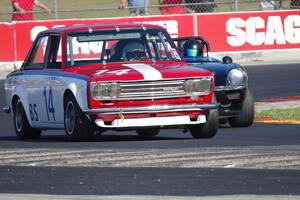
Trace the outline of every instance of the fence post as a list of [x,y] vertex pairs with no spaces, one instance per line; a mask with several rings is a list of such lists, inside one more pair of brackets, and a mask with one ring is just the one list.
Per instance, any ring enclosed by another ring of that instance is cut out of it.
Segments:
[[235,11],[238,11],[238,0],[235,0]]
[[145,15],[148,15],[148,0],[144,0],[144,9]]
[[57,0],[54,0],[54,15],[55,19],[58,19],[58,11]]

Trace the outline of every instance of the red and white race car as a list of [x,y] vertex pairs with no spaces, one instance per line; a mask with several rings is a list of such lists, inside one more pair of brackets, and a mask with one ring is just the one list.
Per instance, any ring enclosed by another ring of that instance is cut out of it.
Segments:
[[135,130],[141,136],[153,136],[158,134],[161,128],[176,128],[189,129],[194,138],[211,138],[217,133],[218,119],[217,105],[214,99],[214,78],[212,73],[203,69],[186,65],[166,30],[158,26],[137,24],[110,24],[108,25],[89,25],[58,28],[41,32],[34,42],[20,70],[11,73],[6,77],[5,88],[7,104],[3,109],[7,113],[12,111],[16,133],[19,138],[23,139],[40,137],[42,130],[55,129],[64,129],[68,137],[79,139],[91,138],[95,133],[109,129],[126,130]]

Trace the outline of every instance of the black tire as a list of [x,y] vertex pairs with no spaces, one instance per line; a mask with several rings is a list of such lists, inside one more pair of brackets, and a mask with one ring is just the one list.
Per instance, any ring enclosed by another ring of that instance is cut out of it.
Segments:
[[36,139],[40,137],[41,135],[41,131],[33,128],[30,125],[25,112],[24,108],[20,99],[17,99],[13,104],[13,112],[14,126],[16,134],[19,139]]
[[229,123],[232,127],[247,127],[252,125],[254,120],[254,104],[253,97],[249,89],[247,89],[246,92],[244,101],[242,107],[242,112],[241,116],[228,119]]
[[70,139],[75,140],[85,140],[89,139],[93,137],[95,132],[94,127],[87,118],[81,110],[75,99],[71,94],[67,95],[64,101],[64,125],[66,134]]
[[205,124],[195,125],[191,126],[190,129],[191,135],[196,139],[207,138],[211,138],[215,136],[217,132],[219,119],[218,118],[218,109],[213,109],[215,110],[210,110],[207,118],[207,122]]
[[156,128],[150,129],[152,128],[148,128],[144,129],[138,129],[136,130],[137,134],[141,137],[150,137],[158,135],[160,131],[161,130]]

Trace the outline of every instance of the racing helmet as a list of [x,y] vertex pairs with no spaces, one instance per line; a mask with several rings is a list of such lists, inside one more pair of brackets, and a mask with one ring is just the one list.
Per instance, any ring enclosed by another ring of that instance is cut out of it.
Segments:
[[145,48],[144,47],[141,41],[130,41],[124,46],[123,51],[123,57],[125,61],[138,61],[142,59],[142,58],[146,56]]
[[203,54],[203,44],[202,44],[195,39],[190,39],[186,41],[183,45],[183,53],[185,57],[193,57],[202,56]]

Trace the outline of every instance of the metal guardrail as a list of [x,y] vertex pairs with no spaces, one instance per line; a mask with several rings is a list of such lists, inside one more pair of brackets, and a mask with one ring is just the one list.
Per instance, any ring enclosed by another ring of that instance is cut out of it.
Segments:
[[[137,6],[125,4],[121,9],[120,0],[110,1],[112,0],[87,0],[83,1],[65,0],[39,0],[51,9],[50,15],[43,10],[35,7],[32,12],[35,20],[67,19],[72,18],[92,18],[115,17],[122,17],[132,15],[149,15],[172,14],[194,13],[213,12],[227,12],[250,11],[268,10],[293,9],[300,9],[300,0],[139,0],[142,2]],[[8,22],[12,21],[12,16],[13,12],[12,5],[10,0],[0,1],[0,22]],[[26,1],[33,1],[31,0],[23,0]]]

